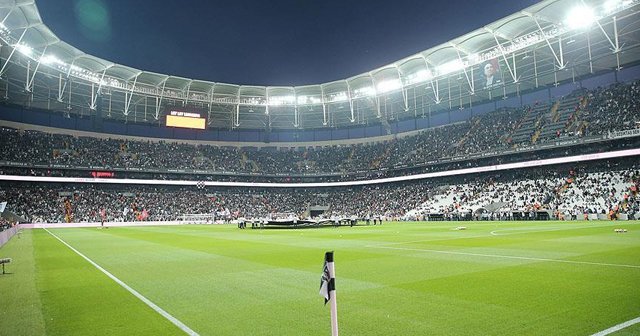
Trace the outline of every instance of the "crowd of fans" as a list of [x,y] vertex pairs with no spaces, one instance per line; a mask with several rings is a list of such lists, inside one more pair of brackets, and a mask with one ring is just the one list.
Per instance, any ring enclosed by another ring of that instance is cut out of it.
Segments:
[[613,219],[622,214],[632,219],[640,219],[640,201],[638,191],[640,176],[640,164],[620,161],[615,162],[608,161],[601,163],[570,167],[565,165],[555,168],[539,168],[493,175],[485,178],[471,180],[463,179],[453,184],[441,186],[427,201],[407,214],[413,218],[425,218],[432,214],[444,214],[446,218],[480,218],[480,214],[488,214],[503,219],[512,218],[514,212],[525,213],[543,211],[547,212],[549,218],[565,218],[582,219],[589,214],[601,214]]
[[459,214],[469,214],[468,218],[481,211],[507,214],[515,212],[546,211],[558,218],[560,214],[623,214],[635,219],[639,213],[640,197],[637,193],[640,180],[639,165],[629,160],[619,160],[575,166],[567,165],[510,171],[489,174],[456,176],[410,182],[352,187],[296,189],[230,188],[210,188],[155,186],[127,186],[59,185],[29,184],[3,185],[0,189],[0,201],[8,201],[7,209],[26,222],[47,222],[51,223],[117,221],[168,221],[185,219],[187,215],[210,214],[218,218],[264,218],[274,213],[293,213],[301,217],[308,217],[311,207],[318,206],[326,209],[324,216],[365,218],[378,216],[388,219],[425,219],[431,214],[440,214],[447,218],[460,218]]
[[[334,182],[364,180],[438,172],[519,162],[541,160],[566,156],[607,152],[635,148],[640,148],[640,137],[627,137],[591,143],[587,145],[576,143],[564,147],[560,146],[548,149],[529,151],[515,150],[510,153],[503,152],[499,153],[495,152],[483,157],[457,158],[422,164],[385,170],[320,174],[290,175],[286,174],[268,175],[227,172],[217,173],[205,173],[201,171],[185,172],[167,172],[130,170],[126,171],[115,169],[104,172],[108,176],[103,175],[98,177],[107,177],[124,179],[179,180],[198,181],[284,183],[323,182]],[[21,175],[41,177],[75,177],[88,178],[100,173],[99,169],[85,169],[33,167],[26,166],[16,167],[0,167],[0,175]]]
[[589,131],[593,134],[605,134],[608,132],[638,128],[640,121],[640,82],[637,81],[629,85],[623,84],[612,85],[612,87],[593,91],[588,93],[589,108],[584,111],[584,117],[588,124]]
[[[188,144],[169,141],[145,141],[76,136],[0,128],[0,142],[4,145],[0,161],[10,161],[10,165],[0,167],[0,174],[44,176],[82,176],[93,170],[112,169],[117,171],[114,177],[135,178],[266,182],[253,175],[277,175],[281,182],[334,181],[348,175],[349,179],[367,179],[465,168],[626,148],[640,148],[640,138],[607,141],[580,147],[550,149],[543,152],[520,152],[508,155],[500,150],[569,137],[599,135],[640,127],[640,81],[589,91],[579,91],[552,104],[514,109],[502,109],[474,117],[467,121],[429,129],[375,143],[280,149],[275,147],[255,148]],[[272,213],[293,213],[304,216],[314,204],[327,208],[326,216],[348,216],[422,219],[432,214],[441,214],[448,218],[460,218],[461,213],[475,214],[479,210],[500,213],[502,218],[515,211],[549,211],[557,218],[578,217],[588,214],[603,214],[613,218],[621,213],[634,218],[640,213],[640,197],[637,193],[640,175],[632,159],[571,167],[561,166],[506,172],[495,174],[440,178],[418,182],[341,188],[303,189],[207,189],[161,186],[123,186],[119,187],[6,183],[0,186],[0,201],[9,201],[8,210],[26,222],[166,221],[182,219],[189,214],[211,214],[228,218],[260,218]],[[512,135],[522,129],[525,118],[533,136],[524,136],[525,143],[512,143]],[[189,175],[168,171],[185,169],[233,173],[226,175]],[[473,154],[491,152],[502,154],[471,160],[458,158]],[[451,162],[426,163],[451,157]],[[0,230],[8,225],[5,219],[0,219]],[[292,179],[288,174],[307,174],[313,177],[297,176]],[[128,168],[136,171],[119,171]]]
[[4,231],[5,230],[9,229],[14,225],[6,219],[1,217],[0,218],[0,232]]
[[[186,144],[166,141],[147,141],[84,137],[0,128],[0,142],[5,144],[1,160],[34,165],[65,165],[77,167],[133,168],[145,170],[187,169],[254,174],[308,174],[377,171],[394,168],[418,165],[432,160],[510,148],[517,144],[510,143],[510,136],[516,131],[533,107],[525,107],[517,109],[503,109],[477,116],[467,121],[421,131],[411,135],[397,137],[386,141],[361,144],[288,149],[268,148],[249,148]],[[586,92],[581,90],[573,94],[571,105],[558,112],[558,104],[551,104],[534,125],[538,134],[542,133],[548,136],[532,139],[520,146],[554,139],[554,134],[566,136],[602,135],[610,132],[639,127],[640,118],[640,82],[634,82]],[[543,132],[546,125],[563,126],[551,132]]]
[[273,213],[294,213],[301,216],[313,205],[328,206],[325,216],[385,216],[389,218],[398,218],[424,201],[426,184],[418,184],[399,186],[394,185],[361,187],[352,189],[303,190],[267,189],[248,190],[230,189],[216,192],[194,188],[148,187],[123,186],[117,189],[107,189],[91,186],[56,187],[39,185],[3,187],[0,193],[0,199],[9,201],[8,210],[20,217],[26,222],[57,223],[72,222],[100,222],[103,218],[107,221],[123,222],[136,221],[167,221],[182,220],[190,215],[201,214],[211,214],[219,218],[263,218]]
[[469,133],[469,136],[463,139],[458,149],[458,154],[470,154],[502,148],[509,144],[509,135],[516,130],[520,122],[530,108],[508,109],[501,110],[491,113],[490,117],[477,118],[476,120],[471,120],[475,131]]

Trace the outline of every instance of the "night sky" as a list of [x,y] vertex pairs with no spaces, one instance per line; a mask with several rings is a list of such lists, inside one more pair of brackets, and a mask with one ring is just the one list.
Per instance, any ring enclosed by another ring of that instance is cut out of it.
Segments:
[[294,85],[315,84],[342,79],[371,70],[450,40],[534,4],[535,0],[427,0],[421,1],[399,0],[326,0],[322,1],[300,0],[240,0],[234,1],[188,0],[36,0],[44,22],[63,40],[88,53],[118,63],[149,71],[190,78],[238,84],[267,85]]

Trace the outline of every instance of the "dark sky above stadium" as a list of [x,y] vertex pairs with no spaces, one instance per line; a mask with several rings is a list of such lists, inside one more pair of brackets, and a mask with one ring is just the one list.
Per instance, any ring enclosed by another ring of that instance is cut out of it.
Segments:
[[234,1],[186,0],[36,0],[44,21],[61,39],[90,54],[112,61],[144,70],[191,78],[238,84],[273,85],[294,85],[315,84],[342,79],[368,71],[447,41],[536,3],[535,0],[435,0],[414,1],[408,0],[240,0]]

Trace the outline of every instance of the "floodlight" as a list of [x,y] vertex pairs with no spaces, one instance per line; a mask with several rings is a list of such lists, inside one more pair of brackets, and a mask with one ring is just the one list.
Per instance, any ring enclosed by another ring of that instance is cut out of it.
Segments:
[[426,68],[415,73],[415,80],[418,81],[426,81],[432,79],[433,75],[432,75],[431,71],[427,70]]
[[577,29],[586,28],[596,21],[596,17],[594,13],[593,9],[586,6],[577,6],[572,9],[569,13],[565,21],[569,28],[573,29]]
[[382,81],[377,84],[377,92],[384,93],[398,89],[402,88],[402,83],[400,80],[396,79],[389,79],[391,80],[386,80]]
[[376,91],[373,87],[369,86],[360,88],[354,90],[354,94],[355,94],[358,96],[375,96],[376,92]]
[[375,96],[376,94],[376,90],[372,87],[367,87],[360,89],[364,95],[369,96]]
[[40,58],[40,62],[47,65],[56,64],[62,64],[62,61],[60,60],[56,57],[52,55],[46,55]]
[[472,54],[468,56],[469,61],[474,63],[480,61],[481,59],[479,54],[475,53]]
[[268,103],[271,105],[277,106],[287,104],[293,104],[297,101],[296,100],[295,96],[289,95],[287,96],[278,96],[270,97]]
[[[320,98],[311,96],[306,96],[304,102],[306,104],[314,104],[321,103],[322,101]],[[299,103],[300,102],[300,98],[298,98]]]
[[460,70],[464,69],[465,65],[460,59],[456,59],[451,61],[450,61],[441,65],[437,67],[438,73],[442,75],[454,72]]
[[334,95],[331,100],[333,102],[344,101],[348,100],[348,96],[346,92],[339,92]]
[[609,14],[613,12],[617,9],[620,4],[620,0],[610,0],[606,2],[605,1],[604,8],[605,13]]
[[33,51],[33,49],[29,46],[25,44],[19,44],[14,47],[19,51],[19,52],[27,56],[31,56]]

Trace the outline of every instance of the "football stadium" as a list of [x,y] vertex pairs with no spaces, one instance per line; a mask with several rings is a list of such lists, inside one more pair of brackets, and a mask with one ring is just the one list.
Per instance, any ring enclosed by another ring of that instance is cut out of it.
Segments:
[[640,0],[545,0],[494,21],[488,19],[455,38],[363,73],[322,83],[284,86],[218,82],[216,78],[196,79],[140,69],[85,52],[59,37],[41,16],[41,0],[0,0],[0,335],[444,335],[640,335],[640,19]]

